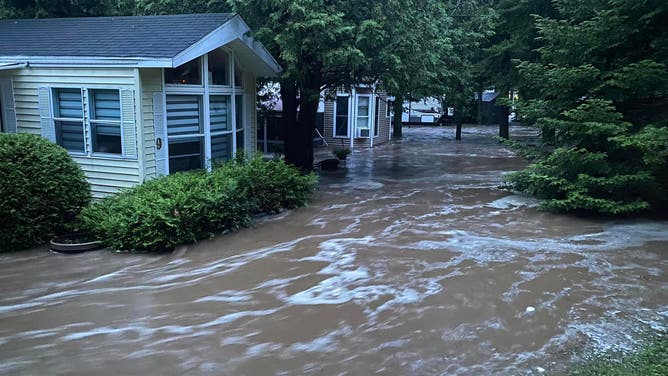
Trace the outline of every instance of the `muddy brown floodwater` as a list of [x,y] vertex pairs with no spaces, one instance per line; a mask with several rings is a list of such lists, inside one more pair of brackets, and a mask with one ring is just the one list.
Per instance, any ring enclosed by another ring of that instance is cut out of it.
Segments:
[[103,251],[70,256],[50,254],[44,248],[0,256],[0,374],[85,375],[168,374],[213,375],[412,375],[559,374],[583,352],[632,349],[649,332],[666,329],[668,322],[668,221],[581,219],[536,211],[535,201],[497,189],[504,174],[523,167],[524,162],[494,141],[495,128],[465,128],[463,143],[453,142],[453,129],[408,129],[403,141],[351,155],[347,171],[322,175],[320,191],[311,206],[260,221],[255,227],[158,256],[119,254]]

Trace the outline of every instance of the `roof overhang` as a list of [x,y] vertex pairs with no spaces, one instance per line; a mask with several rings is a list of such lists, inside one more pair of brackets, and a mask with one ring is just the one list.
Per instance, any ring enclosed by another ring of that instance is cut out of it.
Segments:
[[283,69],[261,43],[248,36],[250,29],[240,16],[236,15],[219,27],[172,58],[166,57],[107,57],[73,56],[0,56],[0,69],[15,69],[25,67],[95,67],[164,68],[174,68],[218,48],[225,46],[233,50],[245,68],[259,76],[277,76]]
[[248,68],[259,76],[275,76],[283,70],[278,63],[262,44],[248,35],[251,29],[238,14],[225,23],[191,46],[177,55],[172,60],[172,67],[177,67],[183,64],[207,53],[217,48],[226,46],[236,52],[244,64],[244,68]]

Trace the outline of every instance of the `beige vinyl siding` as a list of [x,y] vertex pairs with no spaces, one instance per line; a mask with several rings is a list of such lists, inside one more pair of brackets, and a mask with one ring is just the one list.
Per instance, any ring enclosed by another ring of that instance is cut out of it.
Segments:
[[[325,100],[324,125],[325,139],[330,146],[337,147],[350,147],[350,137],[334,137],[334,101],[330,100]],[[387,94],[384,92],[378,92],[377,94],[381,99],[381,107],[379,117],[379,136],[374,137],[373,146],[378,146],[388,141],[390,129],[390,125],[389,120],[386,116],[385,102],[387,99]],[[371,138],[354,138],[353,148],[371,148]],[[370,89],[359,89],[356,94],[366,94],[371,93]],[[375,102],[375,97],[372,98]],[[371,115],[376,116],[375,113]]]
[[324,120],[323,118],[324,126],[324,133],[323,135],[327,143],[330,144],[338,145],[339,140],[334,138],[334,101],[330,100],[326,100],[324,106]]
[[380,98],[379,127],[379,136],[374,138],[374,147],[380,145],[389,141],[390,131],[390,120],[387,116],[387,108],[386,104],[387,100],[387,92],[379,92],[378,95]]
[[249,147],[248,152],[254,154],[257,150],[257,127],[256,94],[256,77],[250,73],[246,73],[244,76],[244,82],[243,86],[246,93],[244,97],[246,100],[244,107],[246,113],[244,118],[250,120],[250,131],[248,136],[246,136],[249,144],[247,146]]
[[[153,98],[154,93],[163,91],[162,69],[140,69],[139,71],[142,90],[142,108],[141,113],[142,125],[141,129],[144,148],[143,152],[144,170],[145,178],[148,179],[157,177],[156,160],[156,139],[154,125]],[[162,140],[164,146],[166,140]]]
[[[38,88],[42,87],[61,88],[133,89],[136,103],[141,92],[134,87],[134,69],[130,68],[24,68],[9,71],[9,75],[13,81],[18,132],[41,134],[38,95]],[[81,166],[91,185],[93,196],[99,198],[115,193],[120,189],[140,183],[142,179],[139,160],[108,157],[95,157],[73,156],[74,160]],[[137,118],[137,125],[141,123]]]

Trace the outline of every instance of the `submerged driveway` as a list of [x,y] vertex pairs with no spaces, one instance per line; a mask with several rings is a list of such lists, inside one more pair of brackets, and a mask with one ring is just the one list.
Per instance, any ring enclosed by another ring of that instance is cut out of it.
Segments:
[[465,128],[463,143],[453,142],[453,129],[408,129],[403,141],[351,155],[347,170],[325,174],[312,206],[261,221],[254,228],[182,248],[169,255],[127,255],[101,251],[71,256],[50,254],[44,249],[0,255],[0,374],[204,374],[217,375],[322,374],[326,375],[539,374],[544,371],[559,371],[582,352],[631,348],[648,333],[668,327],[668,222],[581,219],[536,211],[535,202],[497,189],[504,173],[522,168],[525,163],[494,140],[496,128]]

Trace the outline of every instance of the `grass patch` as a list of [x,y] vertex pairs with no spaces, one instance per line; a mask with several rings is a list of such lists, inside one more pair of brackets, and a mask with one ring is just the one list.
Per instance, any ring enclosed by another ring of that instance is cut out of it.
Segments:
[[653,340],[648,346],[636,353],[622,355],[616,354],[607,354],[599,356],[594,359],[575,366],[569,373],[570,376],[661,376],[668,375],[668,336],[664,333]]

